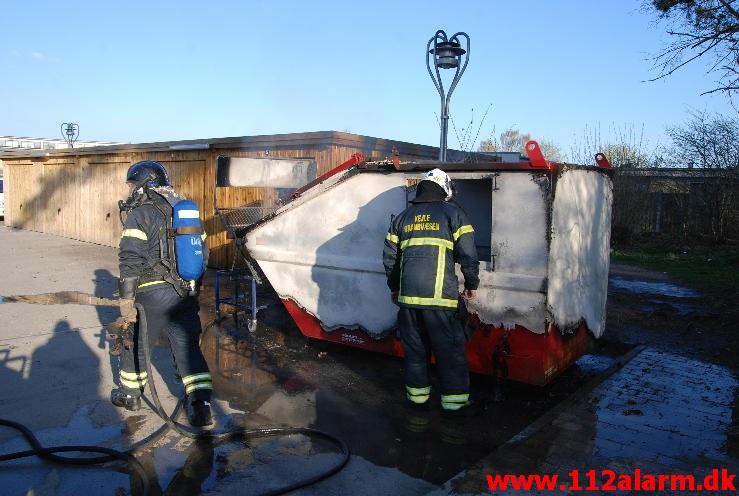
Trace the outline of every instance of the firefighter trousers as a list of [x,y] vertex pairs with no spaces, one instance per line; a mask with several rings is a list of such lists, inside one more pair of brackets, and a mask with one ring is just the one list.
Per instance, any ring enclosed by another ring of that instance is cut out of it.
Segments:
[[461,322],[457,319],[455,310],[431,310],[400,307],[398,318],[400,335],[405,353],[405,381],[407,398],[414,403],[421,404],[429,400],[431,388],[428,371],[431,354],[435,355],[441,386],[441,399],[443,409],[456,410],[468,404],[469,396],[469,375],[464,346],[465,338]]
[[[163,283],[158,287],[136,293],[136,302],[143,306],[146,318],[150,342],[155,343],[159,336],[166,332],[176,369],[185,389],[189,401],[200,400],[209,400],[212,392],[212,379],[207,365],[199,346],[199,340],[202,329],[198,313],[200,308],[197,297],[187,296],[183,298],[179,296],[172,286],[167,283]],[[139,396],[148,381],[141,333],[137,321],[130,340],[125,340],[120,363],[120,384],[128,394]]]

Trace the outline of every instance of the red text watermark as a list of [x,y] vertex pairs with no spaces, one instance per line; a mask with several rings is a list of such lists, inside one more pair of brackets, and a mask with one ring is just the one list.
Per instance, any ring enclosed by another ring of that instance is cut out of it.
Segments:
[[488,487],[491,491],[552,491],[556,490],[573,492],[578,491],[666,491],[736,491],[736,475],[723,468],[716,468],[703,477],[687,474],[658,474],[644,473],[638,468],[629,473],[618,473],[610,469],[581,471],[574,470],[565,475],[558,474],[490,474],[486,476]]

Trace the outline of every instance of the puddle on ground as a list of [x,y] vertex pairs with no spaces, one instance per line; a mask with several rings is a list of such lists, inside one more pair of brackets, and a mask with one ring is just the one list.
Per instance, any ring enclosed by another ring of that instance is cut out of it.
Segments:
[[384,355],[323,343],[309,343],[297,330],[287,331],[269,327],[268,318],[253,335],[244,330],[234,330],[230,319],[214,326],[204,334],[201,346],[210,365],[218,398],[228,402],[229,407],[244,412],[249,426],[286,425],[319,429],[343,439],[353,453],[376,466],[389,468],[411,478],[434,484],[441,484],[485,455],[613,363],[613,358],[590,354],[548,386],[543,388],[511,383],[506,386],[506,396],[504,402],[494,403],[493,382],[489,377],[472,375],[472,395],[485,406],[477,415],[465,419],[447,418],[441,414],[436,376],[434,371],[432,405],[428,412],[409,411],[404,405],[402,360]]
[[695,314],[699,312],[704,314],[707,310],[706,309],[697,307],[693,305],[665,300],[650,299],[647,303],[639,305],[638,308],[644,313],[651,315],[662,312],[673,314],[675,313],[679,316],[683,317]]
[[5,296],[0,298],[0,303],[25,303],[45,305],[72,304],[100,306],[112,306],[117,307],[119,304],[118,300],[99,297],[86,293],[75,291],[62,291],[60,292],[40,294]]
[[600,373],[605,371],[615,362],[614,358],[602,355],[587,354],[578,359],[574,364],[584,372],[596,373]]
[[614,288],[621,290],[639,294],[647,294],[678,298],[691,298],[700,296],[700,293],[692,289],[665,282],[653,282],[640,280],[628,279],[616,276],[611,276],[608,283]]

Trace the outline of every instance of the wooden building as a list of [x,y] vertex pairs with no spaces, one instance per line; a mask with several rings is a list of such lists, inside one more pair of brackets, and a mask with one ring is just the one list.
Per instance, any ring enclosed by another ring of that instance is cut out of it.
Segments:
[[127,195],[125,173],[131,164],[144,159],[158,160],[165,165],[177,190],[200,205],[211,251],[210,265],[214,267],[229,266],[233,252],[224,227],[215,215],[215,207],[233,207],[258,201],[268,194],[263,188],[215,187],[216,161],[217,156],[265,158],[299,158],[315,160],[319,176],[359,152],[374,160],[389,158],[396,149],[402,160],[438,158],[438,148],[338,132],[319,132],[136,144],[56,150],[21,150],[3,153],[0,157],[4,166],[5,190],[5,224],[13,227],[37,231],[109,246],[117,246],[121,233],[117,203]]

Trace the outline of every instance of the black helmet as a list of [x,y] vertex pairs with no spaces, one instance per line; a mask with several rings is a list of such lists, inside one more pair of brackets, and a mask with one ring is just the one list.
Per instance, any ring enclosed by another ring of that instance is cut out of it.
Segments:
[[147,186],[151,187],[164,186],[171,186],[167,172],[162,164],[156,161],[148,160],[135,163],[128,169],[126,181],[130,183],[134,183],[137,187]]

